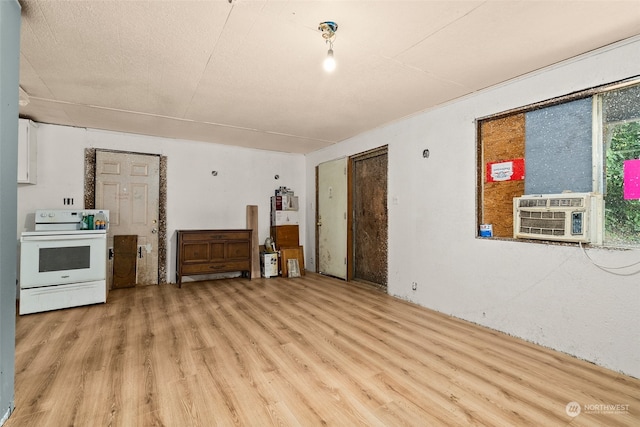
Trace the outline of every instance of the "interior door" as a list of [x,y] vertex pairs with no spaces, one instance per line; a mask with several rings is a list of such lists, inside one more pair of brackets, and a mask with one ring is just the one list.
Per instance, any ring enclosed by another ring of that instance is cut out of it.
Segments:
[[[108,209],[110,216],[110,223],[108,233],[108,247],[113,249],[113,235],[137,235],[137,245],[136,285],[158,284],[158,229],[159,207],[159,156],[96,150],[96,172],[95,203],[96,209]],[[109,265],[108,272],[112,271],[113,266]],[[108,280],[111,289],[111,274]]]
[[317,225],[316,230],[317,242],[317,269],[319,273],[341,278],[347,280],[347,205],[347,159],[343,158],[317,165]]
[[353,279],[366,281],[377,285],[386,290],[388,275],[387,251],[388,233],[387,185],[388,154],[387,146],[352,157],[352,171],[353,191],[352,195],[353,211],[353,231],[352,235],[353,259]]

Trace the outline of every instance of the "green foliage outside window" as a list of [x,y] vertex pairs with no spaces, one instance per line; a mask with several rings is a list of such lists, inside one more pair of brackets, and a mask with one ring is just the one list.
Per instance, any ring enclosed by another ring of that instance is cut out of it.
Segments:
[[640,244],[640,200],[624,200],[623,164],[625,160],[640,159],[640,120],[621,124],[614,125],[612,138],[606,154],[606,183],[605,206],[605,242],[611,244],[630,245],[635,246]]

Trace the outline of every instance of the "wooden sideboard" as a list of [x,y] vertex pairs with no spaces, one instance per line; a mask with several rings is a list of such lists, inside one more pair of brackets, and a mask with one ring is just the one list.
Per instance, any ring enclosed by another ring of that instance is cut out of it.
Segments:
[[240,271],[251,279],[252,253],[251,249],[252,237],[252,229],[235,229],[233,230],[177,230],[176,271],[176,281],[180,288],[183,276],[223,273]]

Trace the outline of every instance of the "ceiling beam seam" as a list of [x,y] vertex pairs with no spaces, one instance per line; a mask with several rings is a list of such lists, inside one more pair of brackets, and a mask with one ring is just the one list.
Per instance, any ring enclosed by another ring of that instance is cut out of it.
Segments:
[[332,144],[338,141],[335,141],[315,138],[265,130],[261,129],[238,126],[206,121],[199,121],[177,117],[134,111],[96,105],[82,104],[66,101],[54,100],[40,97],[30,96],[30,101],[33,102],[34,100],[58,104],[102,110],[122,113],[171,120],[187,123],[210,125],[233,129],[262,133],[271,135],[288,137],[311,141],[315,141]]
[[403,50],[394,55],[394,58],[403,54],[414,48],[433,36],[437,34],[446,28],[475,12],[479,8],[483,6],[487,2],[483,2],[467,12],[455,19],[447,23],[436,30],[425,36],[423,38],[409,46]]
[[213,58],[218,46],[219,41],[226,28],[234,8],[234,3],[231,3],[231,6],[223,24],[222,29],[218,35],[218,37],[214,44],[206,63],[203,68],[197,83],[195,86],[190,99],[183,113],[186,114],[192,104],[195,97],[198,92],[198,88],[199,88],[206,71]]

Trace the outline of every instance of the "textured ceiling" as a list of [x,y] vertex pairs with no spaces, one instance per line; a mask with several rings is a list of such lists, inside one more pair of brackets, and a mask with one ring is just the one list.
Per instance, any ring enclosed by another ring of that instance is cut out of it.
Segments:
[[[29,103],[20,107],[21,116],[42,122],[203,141],[294,153],[308,153],[437,105],[640,33],[640,0],[618,1],[512,1],[418,1],[370,1],[243,0],[173,1],[21,0],[22,14],[20,76],[21,98]],[[319,22],[333,20],[339,25],[334,45],[337,69],[329,75],[320,67],[328,48],[318,29]]]

